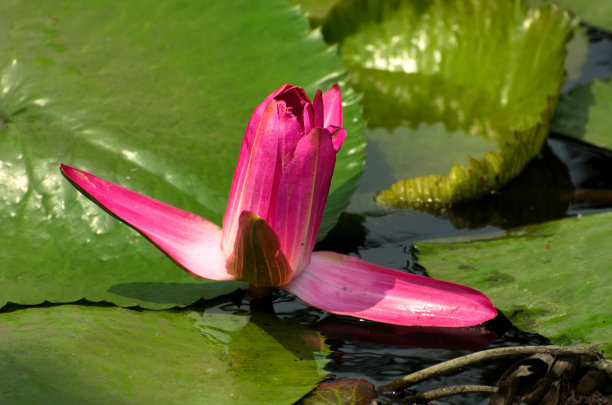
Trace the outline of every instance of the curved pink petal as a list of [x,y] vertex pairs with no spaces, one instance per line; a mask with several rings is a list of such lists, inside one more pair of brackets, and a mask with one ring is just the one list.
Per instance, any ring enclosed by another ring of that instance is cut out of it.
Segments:
[[293,270],[293,277],[297,276],[310,262],[310,256],[314,246],[328,195],[336,157],[329,131],[321,128],[316,128],[298,142],[293,159],[283,173],[279,187],[275,221],[269,222],[276,233],[281,243],[281,248]]
[[476,325],[492,318],[496,315],[496,309],[485,295],[471,288],[447,282],[393,270],[365,262],[357,258],[330,252],[315,252],[308,267],[285,288],[310,305],[338,314],[363,318],[386,323],[411,326],[461,327]]
[[324,121],[324,106],[323,101],[322,94],[321,90],[317,90],[315,97],[312,104],[314,111],[314,126],[312,127],[319,128],[325,128]]
[[342,127],[342,111],[341,92],[339,86],[335,83],[330,89],[323,93],[322,97],[323,101],[324,111],[324,118],[323,127],[327,128],[327,127],[331,126],[338,127]]
[[[308,103],[308,104],[304,106],[302,115],[301,120],[303,124],[300,133],[300,138],[309,133],[315,126],[315,112],[312,104]],[[293,153],[293,150],[290,152]],[[295,150],[295,144],[294,147]]]
[[251,144],[256,133],[257,125],[260,121],[264,113],[266,108],[270,102],[277,96],[282,93],[296,87],[288,84],[283,84],[276,90],[267,96],[255,109],[251,116],[246,128],[243,143],[247,143]]
[[270,103],[280,94],[289,91],[295,87],[288,84],[284,84],[266,97],[255,109],[251,116],[246,128],[238,158],[232,184],[226,212],[223,221],[223,230],[222,245],[224,250],[228,250],[228,257],[231,252],[234,237],[237,230],[239,216],[242,211],[238,205],[239,201],[238,197],[242,192],[245,185],[245,180],[251,158],[251,155],[256,136],[261,134],[261,128],[262,120]]
[[290,86],[275,96],[273,100],[283,101],[292,114],[296,116],[302,127],[306,129],[302,134],[308,133],[314,124],[314,112],[312,109],[312,105],[303,88],[295,86]]
[[335,133],[331,131],[329,132],[333,133],[332,142],[333,143],[334,151],[337,153],[342,145],[345,139],[347,134],[346,129],[342,128],[329,127],[328,129],[333,128],[335,131]]
[[275,214],[278,189],[285,160],[294,156],[283,156],[293,150],[301,134],[301,127],[297,119],[286,106],[285,101],[271,100],[256,127],[256,133],[251,144],[243,142],[238,164],[234,175],[227,207],[223,221],[222,250],[229,257],[232,252],[239,224],[239,217],[243,211],[252,212],[263,218],[269,223],[273,223]]
[[87,195],[148,238],[173,260],[187,271],[201,278],[216,280],[232,280],[235,278],[226,272],[225,265],[226,260],[221,250],[221,229],[216,225],[196,215],[171,206],[141,194],[117,185],[75,168],[62,164],[60,168],[67,178],[75,184]]

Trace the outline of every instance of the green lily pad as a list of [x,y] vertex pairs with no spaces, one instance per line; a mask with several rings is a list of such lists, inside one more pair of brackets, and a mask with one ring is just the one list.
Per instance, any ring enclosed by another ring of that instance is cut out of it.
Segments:
[[551,130],[566,135],[612,150],[612,135],[609,130],[612,126],[612,118],[610,114],[612,107],[612,81],[603,82],[596,79],[592,84],[578,86],[570,92],[561,96],[554,119],[551,125]]
[[559,0],[555,2],[560,6],[567,9],[580,18],[584,22],[600,29],[612,32],[612,3],[607,0]]
[[608,358],[612,358],[612,324],[610,320],[612,301],[609,289],[612,284],[612,251],[608,248],[612,241],[612,212],[572,218],[530,226],[511,232],[506,236],[485,240],[418,243],[418,260],[432,277],[468,285],[485,293],[502,312],[519,328],[544,335],[557,344],[574,344],[584,346],[598,345]]
[[[72,302],[83,298],[108,301],[123,306],[138,305],[149,308],[167,308],[230,292],[242,283],[213,283],[196,279],[178,268],[138,234],[112,218],[81,195],[59,174],[61,161],[221,224],[244,129],[252,112],[267,94],[286,82],[305,87],[310,95],[346,77],[339,58],[309,29],[306,17],[282,0],[178,3],[170,0],[147,2],[52,0],[26,2],[8,0],[0,17],[0,121],[0,243],[6,247],[0,254],[0,307],[6,303],[35,304],[43,302]],[[342,84],[346,104],[344,122],[349,134],[339,156],[320,236],[329,231],[346,205],[362,171],[364,161],[361,110],[354,91]]]
[[[583,75],[582,71],[587,61],[589,50],[589,38],[585,28],[581,26],[575,26],[572,39],[567,43],[567,56],[565,62],[565,66],[567,73],[567,79],[564,90],[569,87],[573,86],[583,78]],[[563,93],[560,98],[559,103],[564,96]]]
[[[136,311],[120,308],[66,305],[49,308],[29,308],[0,314],[0,401],[4,404],[98,404],[102,403],[141,404],[162,403],[201,404],[205,403],[242,404],[264,403],[269,404],[292,404],[312,389],[323,378],[320,369],[323,352],[310,346],[305,342],[321,341],[321,337],[308,328],[270,316],[259,319],[243,315],[197,313],[193,311],[168,312],[164,311]],[[274,333],[281,331],[285,340],[278,340]]]
[[[495,2],[481,0],[416,2],[402,1],[384,2],[353,0],[339,3],[330,15],[325,27],[326,38],[342,39],[340,47],[344,63],[349,69],[351,82],[364,94],[363,105],[370,127],[392,129],[402,126],[416,129],[425,124],[442,123],[450,133],[460,130],[473,136],[480,136],[497,144],[483,155],[480,150],[464,155],[471,156],[468,164],[459,165],[457,161],[446,161],[445,175],[435,174],[401,180],[377,195],[377,201],[382,204],[427,209],[446,206],[480,197],[500,188],[521,172],[529,160],[539,152],[547,135],[549,122],[555,107],[559,91],[565,79],[564,62],[566,47],[574,24],[567,14],[550,5],[528,10],[519,1]],[[404,151],[403,161],[417,157],[442,161],[443,157],[426,149],[413,147]],[[349,24],[368,13],[369,17],[359,24]]]
[[[448,162],[452,161],[461,164],[469,164],[471,160],[468,154],[479,151],[483,154],[496,147],[496,141],[477,136],[472,136],[459,129],[450,132],[442,123],[429,124],[423,123],[416,128],[405,126],[397,127],[391,130],[384,128],[366,129],[365,134],[370,143],[369,147],[378,149],[383,157],[391,175],[387,180],[398,181],[407,175],[414,177],[419,176],[436,175],[443,176],[448,170]],[[428,151],[425,153],[418,153],[418,151]],[[432,156],[436,156],[435,160]]]

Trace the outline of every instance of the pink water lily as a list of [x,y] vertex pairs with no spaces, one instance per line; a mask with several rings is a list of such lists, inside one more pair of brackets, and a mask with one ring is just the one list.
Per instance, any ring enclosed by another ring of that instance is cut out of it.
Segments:
[[357,258],[331,252],[312,252],[328,195],[337,153],[347,133],[342,127],[341,91],[336,85],[324,93],[318,90],[312,103],[301,88],[284,84],[264,100],[255,110],[248,124],[238,159],[222,229],[212,222],[69,166],[61,165],[62,172],[84,192],[108,210],[143,234],[185,270],[198,277],[214,280],[243,280],[256,287],[279,287],[291,292],[310,305],[335,313],[400,325],[443,326],[468,326],[477,324],[496,316],[496,310],[488,298],[481,293],[468,287],[393,270],[365,262]]

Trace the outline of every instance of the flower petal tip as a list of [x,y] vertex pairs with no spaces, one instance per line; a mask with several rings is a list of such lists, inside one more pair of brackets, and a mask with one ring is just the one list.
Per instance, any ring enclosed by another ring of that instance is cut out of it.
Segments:
[[187,212],[100,178],[81,170],[62,164],[60,168],[70,181],[75,184],[80,191],[117,217],[144,235],[175,262],[189,272],[201,278],[216,280],[231,280],[236,279],[227,273],[225,266],[225,257],[221,250],[221,231],[218,226],[194,214]]
[[411,326],[462,327],[477,325],[496,316],[497,312],[490,300],[483,294],[468,287],[390,269],[368,263],[356,258],[331,252],[315,252],[312,257],[311,264],[285,288],[309,304],[336,314],[347,315],[392,324]]

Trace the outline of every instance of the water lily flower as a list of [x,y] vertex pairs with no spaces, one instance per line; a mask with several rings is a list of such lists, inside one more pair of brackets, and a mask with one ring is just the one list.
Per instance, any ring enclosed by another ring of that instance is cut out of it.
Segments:
[[222,229],[212,222],[69,166],[61,165],[63,174],[88,196],[144,235],[185,270],[198,277],[213,280],[244,280],[256,288],[278,287],[291,292],[310,305],[335,313],[400,325],[445,326],[468,326],[478,324],[495,316],[496,310],[486,296],[471,288],[378,266],[353,257],[331,252],[312,252],[328,195],[336,157],[346,135],[342,125],[341,91],[336,85],[324,93],[318,90],[312,103],[301,88],[284,84],[267,97],[255,110],[248,124],[238,159]]

